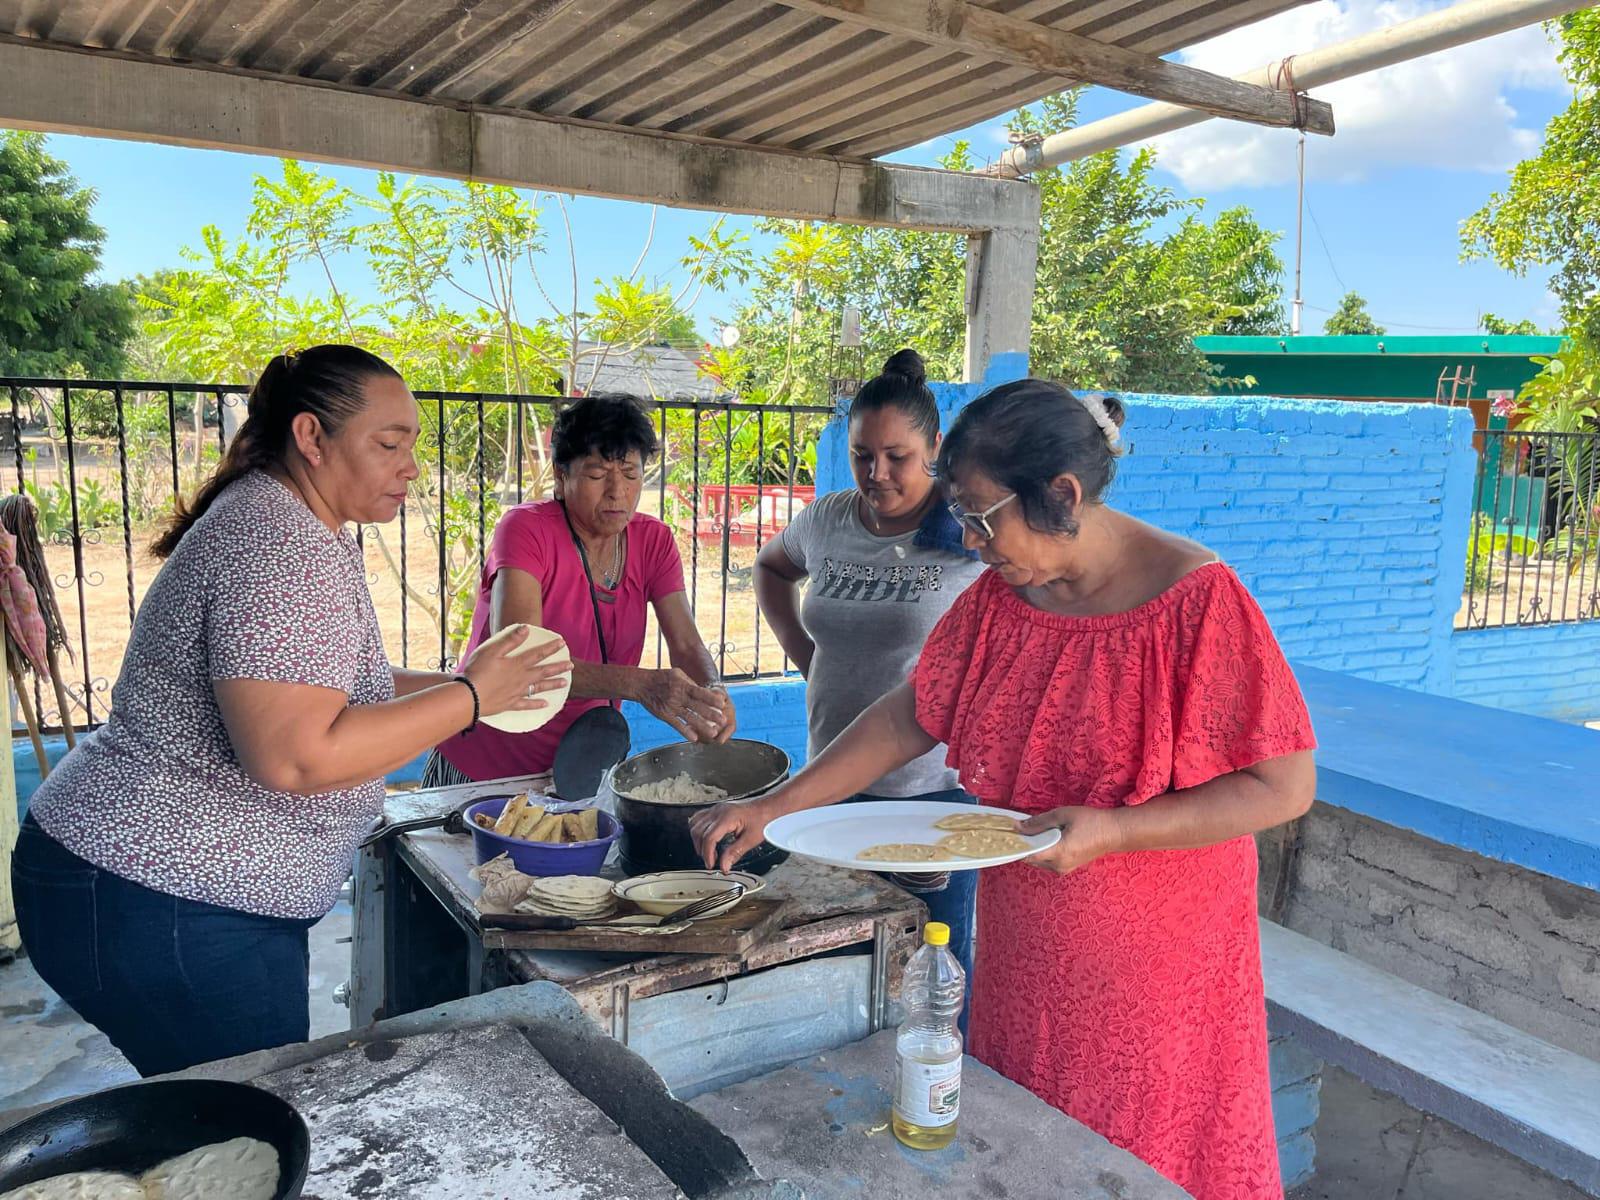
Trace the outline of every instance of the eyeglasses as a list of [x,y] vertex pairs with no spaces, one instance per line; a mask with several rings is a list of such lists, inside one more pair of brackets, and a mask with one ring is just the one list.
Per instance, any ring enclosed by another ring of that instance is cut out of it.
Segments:
[[992,541],[995,535],[988,519],[1008,504],[1017,499],[1017,493],[1010,493],[981,512],[968,512],[958,503],[949,504],[948,509],[952,517],[964,527],[985,541]]

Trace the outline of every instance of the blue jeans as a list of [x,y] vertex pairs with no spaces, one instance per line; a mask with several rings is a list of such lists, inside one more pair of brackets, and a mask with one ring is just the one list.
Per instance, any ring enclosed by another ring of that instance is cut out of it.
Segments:
[[144,1077],[244,1053],[308,1040],[309,921],[266,917],[178,898],[137,884],[79,858],[47,834],[30,816],[22,825],[11,869],[18,923],[25,950],[42,979],[86,1020],[100,1029]]
[[[973,962],[973,940],[978,871],[949,872],[948,879],[928,890],[916,882],[916,877],[893,876],[893,880],[926,904],[930,920],[946,924],[950,929],[949,948],[960,963],[967,977],[967,1003],[963,1005],[960,1027],[965,1036],[970,1003]],[[967,804],[976,804],[975,798],[960,788],[897,799]],[[897,798],[875,796],[863,793],[844,802],[891,801]]]

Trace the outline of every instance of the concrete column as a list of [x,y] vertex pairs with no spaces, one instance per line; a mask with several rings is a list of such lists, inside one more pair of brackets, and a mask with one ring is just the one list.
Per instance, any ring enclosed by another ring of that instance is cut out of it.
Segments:
[[1010,227],[972,235],[968,239],[965,299],[966,327],[964,381],[973,383],[984,382],[998,366],[1011,378],[1025,373],[1031,334],[1031,322],[1038,249],[1038,224],[1021,227]]
[[[20,948],[20,943],[11,888],[11,857],[18,833],[18,801],[13,758],[8,745],[6,753],[0,755],[0,960],[6,960]],[[9,673],[5,666],[5,640],[0,636],[0,680],[3,684],[7,701],[5,712],[10,712],[11,687]]]

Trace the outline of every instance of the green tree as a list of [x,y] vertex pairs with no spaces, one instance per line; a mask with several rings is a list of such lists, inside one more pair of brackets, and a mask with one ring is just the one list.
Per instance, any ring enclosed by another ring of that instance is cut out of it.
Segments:
[[43,135],[18,132],[0,133],[0,375],[113,377],[122,368],[124,347],[134,332],[134,310],[127,290],[120,284],[91,282],[99,268],[103,231],[90,217],[95,193],[79,186],[63,162],[48,153]]
[[1479,321],[1482,332],[1491,336],[1524,335],[1538,335],[1541,331],[1532,319],[1524,319],[1514,322],[1491,313],[1484,313]]
[[1366,300],[1354,291],[1345,294],[1336,312],[1324,322],[1323,333],[1329,335],[1353,335],[1380,336],[1386,334],[1386,329],[1376,323],[1368,311]]
[[1552,23],[1560,42],[1559,60],[1575,94],[1570,105],[1547,124],[1540,154],[1513,167],[1507,188],[1497,193],[1461,227],[1464,259],[1488,259],[1519,276],[1536,267],[1554,267],[1551,287],[1561,303],[1563,317],[1569,328],[1600,336],[1600,90],[1600,9],[1590,7]]
[[[257,177],[244,236],[236,239],[209,225],[180,268],[140,282],[139,295],[146,317],[141,358],[169,375],[210,382],[248,382],[274,353],[323,341],[352,341],[385,355],[418,390],[550,395],[566,380],[583,389],[607,356],[693,335],[689,313],[703,292],[745,278],[749,253],[720,220],[688,243],[677,290],[640,278],[640,268],[583,292],[564,198],[552,198],[558,221],[549,223],[542,196],[486,184],[446,185],[381,173],[370,191],[351,189],[310,166],[285,160],[277,178]],[[430,465],[412,492],[429,530],[442,530],[444,601],[424,568],[406,573],[417,609],[440,620],[453,648],[465,638],[477,575],[480,524],[489,529],[521,479],[535,496],[550,483],[538,407],[450,400],[422,404],[419,456]],[[215,453],[216,436],[204,437],[205,405],[192,405],[191,470],[201,470]],[[394,530],[375,528],[367,537],[400,578]],[[311,272],[312,293],[299,295],[291,285]],[[548,251],[552,240],[566,247],[566,262]],[[558,276],[570,280],[570,290],[552,285]],[[372,286],[355,286],[363,270]]]

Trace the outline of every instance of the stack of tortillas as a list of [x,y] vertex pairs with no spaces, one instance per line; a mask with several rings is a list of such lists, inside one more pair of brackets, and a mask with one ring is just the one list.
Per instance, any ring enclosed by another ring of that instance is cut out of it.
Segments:
[[[571,674],[569,670],[555,690],[539,693],[537,698],[544,702],[544,707],[530,710],[513,710],[492,714],[480,714],[482,723],[498,730],[509,733],[526,733],[540,729],[564,708],[570,692]],[[515,624],[506,627],[483,644],[488,646],[514,635],[517,630],[529,630],[528,635],[522,643],[510,652],[510,656],[515,657],[563,640],[559,634],[551,630],[524,624]],[[565,661],[569,656],[557,649],[545,662]]]
[[562,916],[580,920],[594,920],[609,916],[617,910],[618,904],[609,881],[595,876],[574,876],[570,875],[535,879],[528,887],[525,897],[516,904],[516,911],[543,916]]

